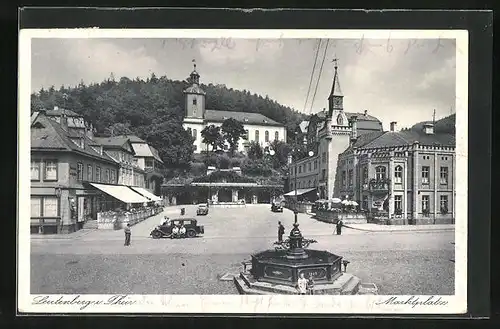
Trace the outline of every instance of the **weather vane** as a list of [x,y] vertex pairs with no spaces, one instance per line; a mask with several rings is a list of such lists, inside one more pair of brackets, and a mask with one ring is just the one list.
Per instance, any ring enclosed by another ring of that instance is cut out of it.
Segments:
[[192,60],[194,67],[195,71],[196,69],[196,63],[195,59]]
[[336,56],[336,54],[332,60],[333,64],[334,62],[334,67],[337,68],[338,62],[338,58]]

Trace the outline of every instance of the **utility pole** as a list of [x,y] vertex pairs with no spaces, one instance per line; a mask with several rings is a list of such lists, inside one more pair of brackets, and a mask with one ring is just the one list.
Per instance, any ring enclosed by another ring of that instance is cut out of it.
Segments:
[[433,124],[435,124],[435,121],[436,111],[434,108],[433,113]]

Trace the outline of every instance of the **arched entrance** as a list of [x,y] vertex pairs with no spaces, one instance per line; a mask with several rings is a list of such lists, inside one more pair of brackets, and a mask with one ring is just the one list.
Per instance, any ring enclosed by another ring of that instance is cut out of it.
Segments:
[[218,191],[218,201],[221,202],[231,202],[232,200],[232,189],[222,188]]

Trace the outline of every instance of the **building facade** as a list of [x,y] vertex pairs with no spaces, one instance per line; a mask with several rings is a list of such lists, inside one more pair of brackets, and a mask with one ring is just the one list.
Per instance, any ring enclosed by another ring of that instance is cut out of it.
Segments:
[[43,112],[36,112],[32,114],[31,126],[31,233],[68,233],[82,228],[85,223],[96,219],[97,213],[107,207],[112,208],[113,202],[108,197],[88,184],[92,182],[111,184],[117,184],[118,165],[107,155],[103,151],[102,147],[93,141],[88,136],[68,127],[68,121],[66,116],[62,111],[56,121],[54,112],[49,117]]
[[220,126],[227,119],[232,118],[240,122],[243,126],[247,135],[240,139],[238,144],[237,151],[244,152],[248,142],[253,141],[260,143],[262,147],[267,147],[273,140],[286,141],[286,127],[283,125],[259,113],[239,112],[212,110],[205,108],[205,102],[206,92],[200,87],[199,80],[200,76],[196,70],[196,66],[190,76],[191,84],[184,92],[185,98],[185,117],[183,123],[184,129],[190,131],[194,139],[194,153],[211,150],[210,146],[206,145],[202,141],[201,131],[206,127],[211,125]]
[[337,65],[335,71],[332,86],[328,100],[328,110],[324,109],[310,117],[309,120],[300,125],[301,133],[305,135],[305,141],[308,151],[312,152],[313,156],[295,160],[290,166],[289,177],[289,190],[309,188],[316,188],[318,197],[322,199],[328,199],[333,197],[338,183],[337,174],[337,168],[338,158],[349,146],[352,136],[362,135],[382,131],[382,123],[366,111],[362,113],[349,113],[344,111],[343,102],[343,95],[341,91]]
[[94,137],[94,140],[102,146],[105,153],[119,165],[118,176],[118,185],[132,186],[144,188],[146,185],[146,174],[145,170],[140,168],[138,164],[138,159],[134,157],[135,153],[129,138],[122,136],[116,136],[112,137]]
[[455,186],[456,178],[455,133],[435,133],[433,123],[427,123],[420,129],[396,131],[396,123],[392,122],[390,132],[378,132],[361,136],[352,140],[349,148],[340,155],[338,165],[339,183],[337,195],[346,196],[355,201],[366,211],[385,214],[393,224],[430,224],[453,223],[455,216]]

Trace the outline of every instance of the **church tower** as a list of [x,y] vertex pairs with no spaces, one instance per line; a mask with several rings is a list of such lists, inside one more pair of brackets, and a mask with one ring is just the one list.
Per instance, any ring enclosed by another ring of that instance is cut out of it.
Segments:
[[187,89],[184,90],[185,98],[185,111],[186,118],[204,119],[205,103],[206,92],[200,88],[199,80],[200,76],[196,69],[196,64],[194,60],[193,61],[194,68],[190,75],[189,81],[190,85]]

